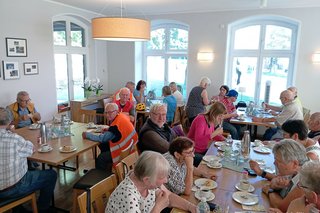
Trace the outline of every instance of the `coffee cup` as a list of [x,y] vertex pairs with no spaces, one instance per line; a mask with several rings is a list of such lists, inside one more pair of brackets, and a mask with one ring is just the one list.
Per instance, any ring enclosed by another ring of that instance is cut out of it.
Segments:
[[92,128],[96,125],[92,122],[90,122],[87,124],[88,128]]
[[220,165],[218,164],[220,164],[218,159],[213,159],[209,161],[209,165],[213,167],[216,167]]
[[244,114],[240,114],[239,117],[239,119],[243,120],[244,118]]
[[41,146],[41,151],[46,152],[50,150],[50,146],[48,144],[44,144],[42,145]]
[[258,139],[254,140],[254,144],[255,146],[259,146],[262,145],[262,141],[260,140],[256,140]]
[[250,185],[249,181],[245,180],[240,180],[239,187],[241,190],[248,190],[250,186]]
[[206,199],[210,198],[211,194],[211,191],[209,190],[201,190],[199,194],[201,198],[202,197],[205,197]]

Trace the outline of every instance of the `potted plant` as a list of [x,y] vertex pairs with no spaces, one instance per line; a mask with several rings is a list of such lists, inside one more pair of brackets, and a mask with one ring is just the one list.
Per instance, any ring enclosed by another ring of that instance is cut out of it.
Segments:
[[91,94],[91,93],[93,90],[93,88],[91,84],[91,79],[90,81],[87,77],[84,82],[84,86],[82,87],[84,90],[84,96],[85,98],[89,98]]
[[92,81],[92,85],[93,91],[94,91],[96,96],[100,96],[101,95],[101,91],[103,91],[103,86],[104,85],[100,84],[100,80],[101,79],[97,78],[96,79]]

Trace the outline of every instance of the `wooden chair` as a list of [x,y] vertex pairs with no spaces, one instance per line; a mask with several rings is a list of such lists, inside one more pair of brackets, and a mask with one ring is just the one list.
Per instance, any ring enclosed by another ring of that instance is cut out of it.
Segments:
[[0,199],[0,212],[5,212],[9,210],[26,202],[31,201],[33,213],[38,213],[37,205],[36,200],[36,196],[35,192],[32,193],[25,196],[20,197],[12,199]]
[[[80,213],[95,212],[100,213],[105,211],[105,209],[107,201],[111,194],[117,186],[117,180],[115,175],[114,174],[109,177],[101,181],[93,186],[86,192],[85,192],[79,196],[78,197],[78,202],[80,209]],[[87,204],[87,203],[91,203],[90,204],[89,210]]]
[[124,179],[126,174],[131,170],[133,169],[136,162],[139,157],[139,155],[137,151],[135,151],[123,159],[116,165],[116,171],[118,178],[118,182],[120,182]]
[[96,110],[91,110],[81,109],[80,108],[79,113],[81,117],[81,122],[83,123],[87,123],[91,122],[96,123]]

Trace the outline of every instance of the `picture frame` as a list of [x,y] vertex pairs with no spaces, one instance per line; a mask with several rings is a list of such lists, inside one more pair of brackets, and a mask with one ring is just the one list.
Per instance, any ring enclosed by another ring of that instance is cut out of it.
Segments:
[[22,38],[6,38],[6,45],[7,57],[27,57],[27,40]]
[[20,77],[19,73],[19,69],[18,62],[14,62],[2,61],[3,67],[3,76],[4,80],[6,80],[19,79]]
[[38,63],[39,62],[25,62],[24,65],[24,74],[27,75],[34,75],[39,74]]

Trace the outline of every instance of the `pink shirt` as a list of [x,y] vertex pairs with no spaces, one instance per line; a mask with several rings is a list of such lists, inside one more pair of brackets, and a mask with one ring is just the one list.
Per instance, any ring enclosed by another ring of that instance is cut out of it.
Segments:
[[[208,148],[208,144],[211,139],[211,134],[214,130],[214,126],[210,126],[207,122],[204,115],[203,114],[199,114],[193,121],[189,131],[188,136],[191,139],[195,142],[195,151],[196,153],[200,153],[202,154],[206,152]],[[221,135],[217,135],[211,140],[217,141],[221,141],[225,138]]]

